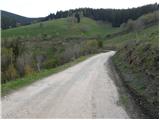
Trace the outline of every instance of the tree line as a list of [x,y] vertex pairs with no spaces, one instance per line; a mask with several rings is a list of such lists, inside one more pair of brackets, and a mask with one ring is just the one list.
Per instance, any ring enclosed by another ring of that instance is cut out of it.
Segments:
[[93,19],[96,20],[106,21],[111,22],[113,27],[119,27],[122,23],[126,23],[129,19],[135,20],[139,17],[143,15],[154,11],[159,10],[159,4],[155,3],[156,4],[151,4],[135,8],[123,9],[99,9],[85,8],[73,9],[65,11],[58,11],[56,14],[52,13],[43,19],[43,21],[46,21],[52,19],[65,18],[71,16],[77,16],[77,14],[82,15],[85,17],[88,17]]
[[1,11],[2,15],[1,20],[1,27],[2,29],[6,29],[16,27],[21,25],[25,25],[41,21],[46,21],[54,19],[70,17],[71,16],[75,16],[77,19],[78,24],[80,21],[80,16],[88,17],[93,19],[96,20],[107,21],[111,23],[113,27],[118,27],[123,23],[125,23],[130,19],[134,20],[143,15],[154,11],[159,10],[159,4],[155,3],[156,4],[151,4],[135,8],[125,9],[100,9],[84,8],[74,9],[63,11],[58,11],[56,14],[52,13],[47,16],[43,18],[34,18],[36,19],[30,18],[26,18],[18,15],[3,11]]

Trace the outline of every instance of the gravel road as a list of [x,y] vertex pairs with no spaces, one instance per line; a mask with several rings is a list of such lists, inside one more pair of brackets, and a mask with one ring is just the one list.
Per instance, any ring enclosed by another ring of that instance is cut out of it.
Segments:
[[118,105],[119,95],[116,86],[113,81],[108,72],[110,71],[108,65],[109,67],[109,58],[115,54],[114,50],[109,52],[101,53],[96,55],[76,65],[56,74],[54,74],[48,77],[38,81],[9,95],[2,98],[2,118],[129,118],[126,112],[122,106]]

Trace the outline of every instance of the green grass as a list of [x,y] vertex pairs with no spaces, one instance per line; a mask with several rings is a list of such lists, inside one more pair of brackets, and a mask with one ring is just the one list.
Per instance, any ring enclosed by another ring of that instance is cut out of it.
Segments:
[[112,60],[121,76],[123,81],[128,87],[131,92],[135,95],[139,97],[135,98],[140,100],[141,101],[137,103],[141,106],[143,106],[144,111],[148,111],[147,114],[148,115],[152,118],[157,118],[158,116],[158,105],[159,101],[158,97],[159,85],[159,73],[158,69],[159,63],[159,51],[159,34],[158,25],[154,25],[154,26],[149,27],[136,33],[134,32],[130,33],[120,36],[115,37],[107,41],[107,39],[105,45],[113,45],[118,50],[116,54],[113,58]]
[[135,32],[131,32],[127,34],[122,35],[108,39],[104,41],[106,47],[112,47],[120,49],[118,48],[120,48],[129,41],[133,40],[142,41],[147,42],[145,41],[149,42],[156,47],[158,46],[158,37],[160,36],[156,35],[152,35],[155,33],[157,33],[159,28],[158,29],[158,25],[154,25],[154,26],[149,27],[141,31]]
[[43,79],[43,78],[55,73],[62,71],[80,62],[85,60],[90,57],[94,55],[89,55],[87,56],[81,56],[80,58],[76,59],[75,60],[60,66],[55,68],[43,70],[37,73],[37,72],[34,73],[30,75],[26,76],[25,77],[10,81],[5,84],[2,84],[1,87],[1,95],[3,96],[10,93],[14,91],[30,84],[38,80]]
[[[53,37],[64,37],[81,36],[99,36],[115,32],[120,29],[116,28],[113,28],[110,23],[96,22],[96,21],[89,18],[82,17],[80,23],[72,22],[71,18],[62,18],[60,19],[43,22],[19,27],[2,31],[2,38],[14,37],[21,36],[26,36],[31,37],[45,34],[50,35]],[[41,26],[40,28],[40,24],[42,24]]]
[[121,104],[127,106],[128,104],[128,99],[129,99],[127,95],[121,95],[119,101],[120,106]]

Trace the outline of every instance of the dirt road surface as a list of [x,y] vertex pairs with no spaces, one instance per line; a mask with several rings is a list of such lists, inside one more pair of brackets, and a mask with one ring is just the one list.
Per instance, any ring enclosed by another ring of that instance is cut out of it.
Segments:
[[129,118],[129,117],[123,107],[117,104],[119,99],[119,95],[116,87],[112,79],[109,75],[109,68],[108,66],[110,57],[116,53],[114,51],[110,51],[110,52],[98,54],[78,64],[63,71],[38,81],[9,95],[2,98],[2,118]]

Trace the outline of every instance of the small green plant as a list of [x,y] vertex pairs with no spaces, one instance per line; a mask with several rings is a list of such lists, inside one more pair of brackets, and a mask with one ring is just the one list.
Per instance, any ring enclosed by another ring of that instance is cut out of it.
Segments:
[[119,100],[120,104],[125,105],[125,107],[128,103],[128,96],[122,95],[121,95]]

